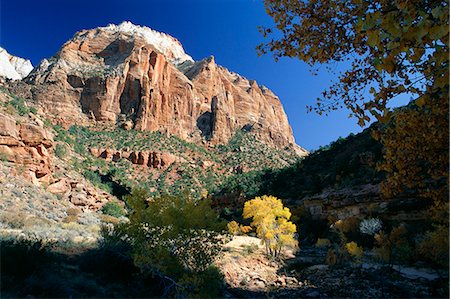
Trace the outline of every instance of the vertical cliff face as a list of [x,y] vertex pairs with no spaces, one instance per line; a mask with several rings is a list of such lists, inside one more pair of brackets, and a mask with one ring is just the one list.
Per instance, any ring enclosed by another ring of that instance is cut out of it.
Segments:
[[249,80],[216,64],[213,56],[196,63],[184,73],[194,84],[197,97],[203,98],[209,108],[204,108],[206,112],[205,118],[210,117],[209,126],[203,131],[204,135],[219,143],[226,142],[234,133],[237,128],[251,131],[258,135],[261,139],[275,145],[287,145],[295,143],[288,120],[280,101],[270,90],[263,86],[258,85],[255,80]]
[[55,56],[48,60],[44,60],[25,80],[32,85],[33,98],[60,121],[67,124],[97,121],[115,123],[122,118],[131,121],[134,129],[141,130],[161,131],[177,135],[188,140],[206,141],[212,144],[226,143],[236,130],[248,130],[254,132],[265,143],[279,147],[287,146],[296,148],[300,155],[304,153],[300,147],[296,146],[287,118],[280,101],[270,90],[216,64],[212,56],[197,62],[185,53],[180,43],[174,38],[147,28],[133,25],[127,22],[118,26],[112,25],[105,27],[81,31],[65,44]]

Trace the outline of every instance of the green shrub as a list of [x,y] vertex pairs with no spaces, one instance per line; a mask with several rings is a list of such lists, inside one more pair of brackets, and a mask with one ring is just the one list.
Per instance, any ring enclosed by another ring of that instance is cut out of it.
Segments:
[[21,98],[16,97],[12,97],[14,98],[9,102],[11,106],[12,106],[16,109],[17,113],[21,116],[23,116],[29,112],[29,110],[26,106],[25,104],[25,100]]
[[67,155],[67,150],[65,146],[59,143],[57,145],[56,143],[55,150],[55,154],[58,158],[62,159],[63,158]]
[[44,127],[48,128],[46,127],[51,127],[52,125],[51,121],[48,119],[46,117],[43,121],[44,125]]
[[56,132],[55,141],[59,141],[64,142],[68,144],[73,144],[73,139],[67,131],[60,125],[56,125],[53,127]]
[[8,155],[4,153],[0,153],[0,161],[1,161],[5,162],[9,160]]
[[30,107],[29,110],[31,113],[36,114],[37,114],[37,109],[34,107]]
[[108,193],[112,193],[112,188],[111,184],[105,183],[103,183],[101,178],[100,174],[94,171],[90,170],[87,170],[83,172],[84,177],[88,180],[95,186],[108,192]]
[[79,143],[75,143],[74,146],[74,151],[79,154],[83,154],[85,151],[83,144]]
[[102,213],[104,214],[118,218],[124,216],[125,216],[125,212],[123,208],[116,202],[109,202],[105,204],[102,209]]
[[221,279],[219,273],[211,267],[213,260],[221,250],[223,244],[227,239],[221,233],[225,227],[225,223],[220,220],[216,212],[211,208],[209,199],[196,200],[186,195],[177,197],[166,195],[149,199],[146,190],[135,190],[126,199],[127,205],[131,208],[130,221],[116,226],[114,230],[104,234],[105,240],[109,242],[120,242],[124,241],[132,248],[130,253],[136,266],[144,272],[167,278],[174,282],[171,290],[165,290],[172,295],[178,295],[217,296],[221,283]]
[[102,184],[101,178],[99,174],[91,170],[87,170],[83,172],[84,177],[89,180],[89,181],[95,185],[99,185]]

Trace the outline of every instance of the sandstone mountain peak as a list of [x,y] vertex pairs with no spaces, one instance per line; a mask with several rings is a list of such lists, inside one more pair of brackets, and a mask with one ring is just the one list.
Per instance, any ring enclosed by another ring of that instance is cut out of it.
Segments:
[[[97,34],[103,31],[113,35],[122,34],[134,38],[139,37],[144,39],[147,43],[152,45],[174,63],[177,64],[186,61],[193,61],[192,57],[186,54],[181,43],[175,38],[165,33],[157,31],[145,26],[136,25],[128,21],[124,21],[118,25],[110,24],[105,27],[100,27],[96,28]],[[85,38],[86,31],[81,31],[76,34],[74,38]]]
[[0,47],[0,75],[9,79],[16,80],[20,80],[27,76],[31,71],[33,67],[30,60],[27,60],[10,54],[4,49]]
[[49,114],[55,116],[56,121],[69,125],[96,122],[104,122],[144,131],[159,131],[176,135],[186,140],[212,145],[225,144],[239,130],[251,131],[262,141],[269,145],[281,148],[289,147],[296,150],[299,155],[303,155],[307,152],[296,145],[286,114],[278,97],[265,87],[259,85],[253,80],[249,80],[217,64],[213,55],[197,62],[186,54],[178,40],[166,34],[157,32],[149,28],[134,25],[128,21],[118,25],[110,25],[76,33],[72,39],[65,43],[57,54],[48,60],[44,60],[26,79],[30,87],[32,96]]

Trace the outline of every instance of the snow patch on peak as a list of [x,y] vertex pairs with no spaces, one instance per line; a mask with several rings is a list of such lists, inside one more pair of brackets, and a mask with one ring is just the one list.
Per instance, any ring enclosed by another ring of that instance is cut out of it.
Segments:
[[143,26],[136,25],[128,21],[125,21],[118,25],[110,24],[105,27],[101,27],[97,29],[108,31],[112,33],[123,33],[129,35],[142,37],[148,43],[154,46],[158,50],[164,54],[167,58],[171,59],[173,63],[177,64],[181,63],[185,61],[194,61],[191,56],[185,53],[183,47],[179,41],[175,38],[165,33],[159,32],[150,28]]
[[26,60],[22,58],[14,56],[10,54],[4,49],[0,47],[0,75],[9,79],[16,80],[20,80],[27,76],[31,72],[33,68],[30,60]]

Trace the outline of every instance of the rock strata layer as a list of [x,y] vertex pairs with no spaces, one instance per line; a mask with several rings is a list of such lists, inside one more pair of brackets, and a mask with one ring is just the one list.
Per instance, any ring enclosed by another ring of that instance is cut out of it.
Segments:
[[53,149],[53,137],[51,133],[37,123],[29,122],[21,124],[17,124],[15,119],[8,115],[0,113],[0,155],[3,160],[9,161],[23,166],[23,175],[35,183],[44,182],[48,183],[51,179],[53,167],[50,153]]
[[107,161],[117,162],[121,159],[125,159],[129,160],[133,164],[135,164],[157,169],[165,169],[173,163],[179,161],[179,158],[169,153],[156,152],[148,151],[119,151],[108,149],[101,150],[94,148],[90,148],[89,152],[96,157],[104,159]]

